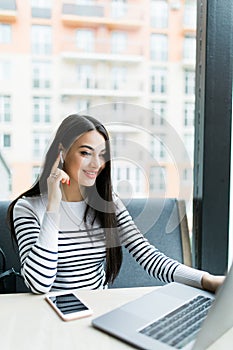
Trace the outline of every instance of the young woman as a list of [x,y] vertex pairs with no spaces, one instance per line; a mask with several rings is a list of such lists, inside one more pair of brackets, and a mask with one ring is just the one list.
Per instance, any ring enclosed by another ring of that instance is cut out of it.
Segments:
[[12,232],[18,243],[23,276],[26,284],[34,293],[45,293],[51,290],[65,290],[79,288],[93,289],[104,288],[115,279],[119,271],[122,260],[121,244],[125,246],[138,262],[149,274],[166,282],[174,281],[213,291],[222,283],[223,278],[190,268],[167,257],[150,244],[138,230],[120,199],[113,192],[111,182],[111,165],[109,137],[105,127],[93,117],[73,114],[63,120],[46,155],[43,170],[39,179],[33,187],[14,200],[9,207],[8,214]]

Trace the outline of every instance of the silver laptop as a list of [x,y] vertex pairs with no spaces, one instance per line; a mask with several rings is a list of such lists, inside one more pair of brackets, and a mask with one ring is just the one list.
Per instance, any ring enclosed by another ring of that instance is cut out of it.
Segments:
[[92,322],[93,326],[130,344],[138,348],[147,350],[154,349],[184,349],[205,350],[223,334],[233,326],[233,264],[223,285],[217,294],[216,300],[213,294],[191,287],[175,283],[171,283],[160,288],[96,318]]

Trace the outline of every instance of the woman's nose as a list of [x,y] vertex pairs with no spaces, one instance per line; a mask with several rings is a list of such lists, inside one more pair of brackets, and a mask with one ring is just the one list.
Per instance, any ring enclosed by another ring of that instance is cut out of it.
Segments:
[[92,156],[91,159],[91,165],[93,168],[97,168],[98,169],[99,168],[101,164],[100,165],[100,160],[98,156]]

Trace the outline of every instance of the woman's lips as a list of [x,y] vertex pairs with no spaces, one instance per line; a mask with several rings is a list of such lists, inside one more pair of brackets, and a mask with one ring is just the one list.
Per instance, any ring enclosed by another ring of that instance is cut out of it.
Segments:
[[91,179],[95,179],[98,173],[97,171],[89,171],[83,170],[83,171],[87,177]]

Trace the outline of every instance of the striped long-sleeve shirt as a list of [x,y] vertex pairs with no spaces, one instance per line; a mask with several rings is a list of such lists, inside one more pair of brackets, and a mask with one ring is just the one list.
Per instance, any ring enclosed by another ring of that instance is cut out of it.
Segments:
[[[47,198],[43,196],[29,198],[22,198],[18,200],[14,208],[14,225],[19,248],[22,269],[21,272],[28,287],[35,293],[45,293],[51,290],[64,290],[80,288],[89,289],[95,289],[104,288],[105,276],[106,242],[104,231],[96,219],[93,224],[90,212],[86,223],[82,222],[86,205],[84,201],[78,202],[61,202],[59,214],[46,212]],[[166,282],[174,281],[200,287],[203,272],[183,265],[166,256],[148,242],[146,238],[139,231],[125,207],[119,199],[114,197],[116,207],[117,223],[120,241],[143,268],[152,276]]]

